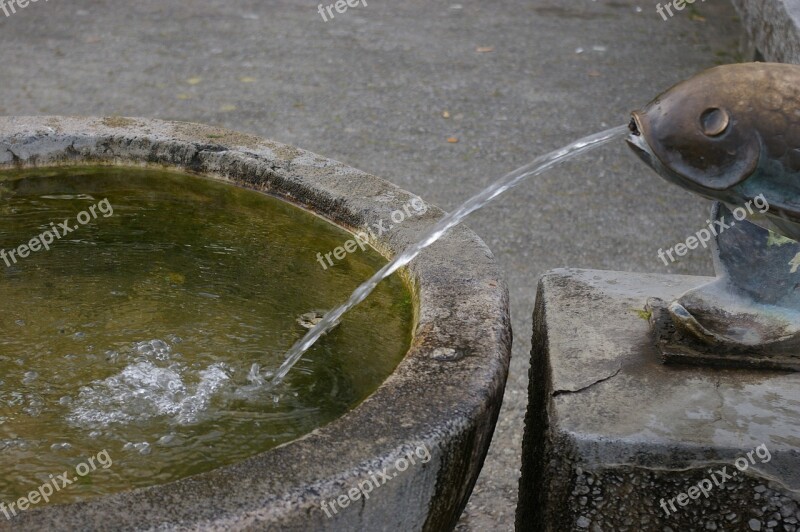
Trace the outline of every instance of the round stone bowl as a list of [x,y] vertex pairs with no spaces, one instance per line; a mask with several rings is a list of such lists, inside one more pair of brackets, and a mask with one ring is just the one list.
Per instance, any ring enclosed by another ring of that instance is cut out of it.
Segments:
[[[34,507],[9,521],[0,518],[0,526],[28,529],[127,529],[438,530],[453,529],[468,499],[486,455],[501,405],[507,375],[511,343],[507,290],[490,251],[474,233],[459,226],[413,261],[403,273],[415,303],[415,327],[410,349],[393,374],[371,396],[343,416],[298,439],[234,464],[167,484],[105,496],[74,504]],[[77,165],[110,165],[165,168],[205,176],[272,195],[315,212],[350,231],[385,219],[415,197],[386,181],[340,163],[291,146],[235,132],[194,124],[131,118],[0,117],[0,169]],[[423,216],[413,216],[377,239],[374,247],[388,258],[414,242],[419,233],[444,213],[431,205]]]

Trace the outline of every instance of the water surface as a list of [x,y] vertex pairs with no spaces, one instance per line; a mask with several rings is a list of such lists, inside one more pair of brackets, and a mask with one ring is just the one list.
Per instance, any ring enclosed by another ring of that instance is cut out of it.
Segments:
[[[309,350],[282,386],[270,390],[265,385],[289,348],[307,332],[296,321],[301,314],[330,309],[387,262],[375,250],[358,251],[324,271],[315,258],[340,246],[352,236],[314,215],[279,200],[249,190],[182,174],[140,169],[82,168],[0,173],[0,249],[8,251],[66,220],[78,229],[8,266],[0,259],[0,468],[0,503],[13,501],[106,449],[114,465],[87,474],[54,495],[51,502],[66,502],[106,493],[162,483],[231,463],[295,438],[341,415],[369,395],[394,369],[410,344],[412,317],[410,295],[397,275],[385,283]],[[75,217],[94,206],[97,215],[82,226]],[[106,216],[96,205],[106,199],[114,214]]]

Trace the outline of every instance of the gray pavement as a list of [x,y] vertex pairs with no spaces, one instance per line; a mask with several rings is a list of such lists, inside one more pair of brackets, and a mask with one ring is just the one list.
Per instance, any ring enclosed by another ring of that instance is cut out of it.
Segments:
[[[0,115],[57,114],[141,116],[209,123],[294,144],[386,178],[449,211],[501,174],[579,137],[626,122],[627,113],[678,80],[714,64],[739,61],[740,26],[727,0],[699,2],[666,20],[656,13],[655,2],[618,0],[570,1],[517,0],[440,2],[371,0],[324,23],[315,3],[292,0],[211,0],[55,1],[34,3],[7,18],[0,10]],[[656,258],[658,247],[670,247],[705,225],[707,203],[662,182],[619,143],[592,153],[523,185],[467,222],[492,248],[509,281],[515,339],[511,372],[501,416],[487,462],[459,526],[459,530],[512,530],[527,387],[531,321],[537,277],[550,268],[565,266],[633,271],[710,274],[710,259],[699,251],[668,267]]]

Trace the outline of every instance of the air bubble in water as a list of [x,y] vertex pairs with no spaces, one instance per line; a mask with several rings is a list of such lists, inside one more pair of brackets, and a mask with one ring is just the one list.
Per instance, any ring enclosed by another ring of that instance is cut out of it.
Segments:
[[147,441],[143,442],[135,443],[131,442],[127,442],[123,447],[123,451],[135,451],[140,454],[145,455],[150,454],[151,450],[150,444]]

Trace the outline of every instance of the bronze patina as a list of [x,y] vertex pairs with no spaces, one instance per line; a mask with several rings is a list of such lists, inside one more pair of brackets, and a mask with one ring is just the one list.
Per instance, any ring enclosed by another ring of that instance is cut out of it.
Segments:
[[[634,152],[663,178],[692,192],[715,201],[711,217],[714,235],[710,242],[717,279],[692,290],[669,304],[651,300],[652,320],[666,361],[800,370],[800,243],[800,119],[800,66],[768,63],[745,63],[712,68],[670,88],[640,110],[632,113],[628,142]],[[734,218],[733,210],[757,198],[766,199],[770,208],[745,219]]]

